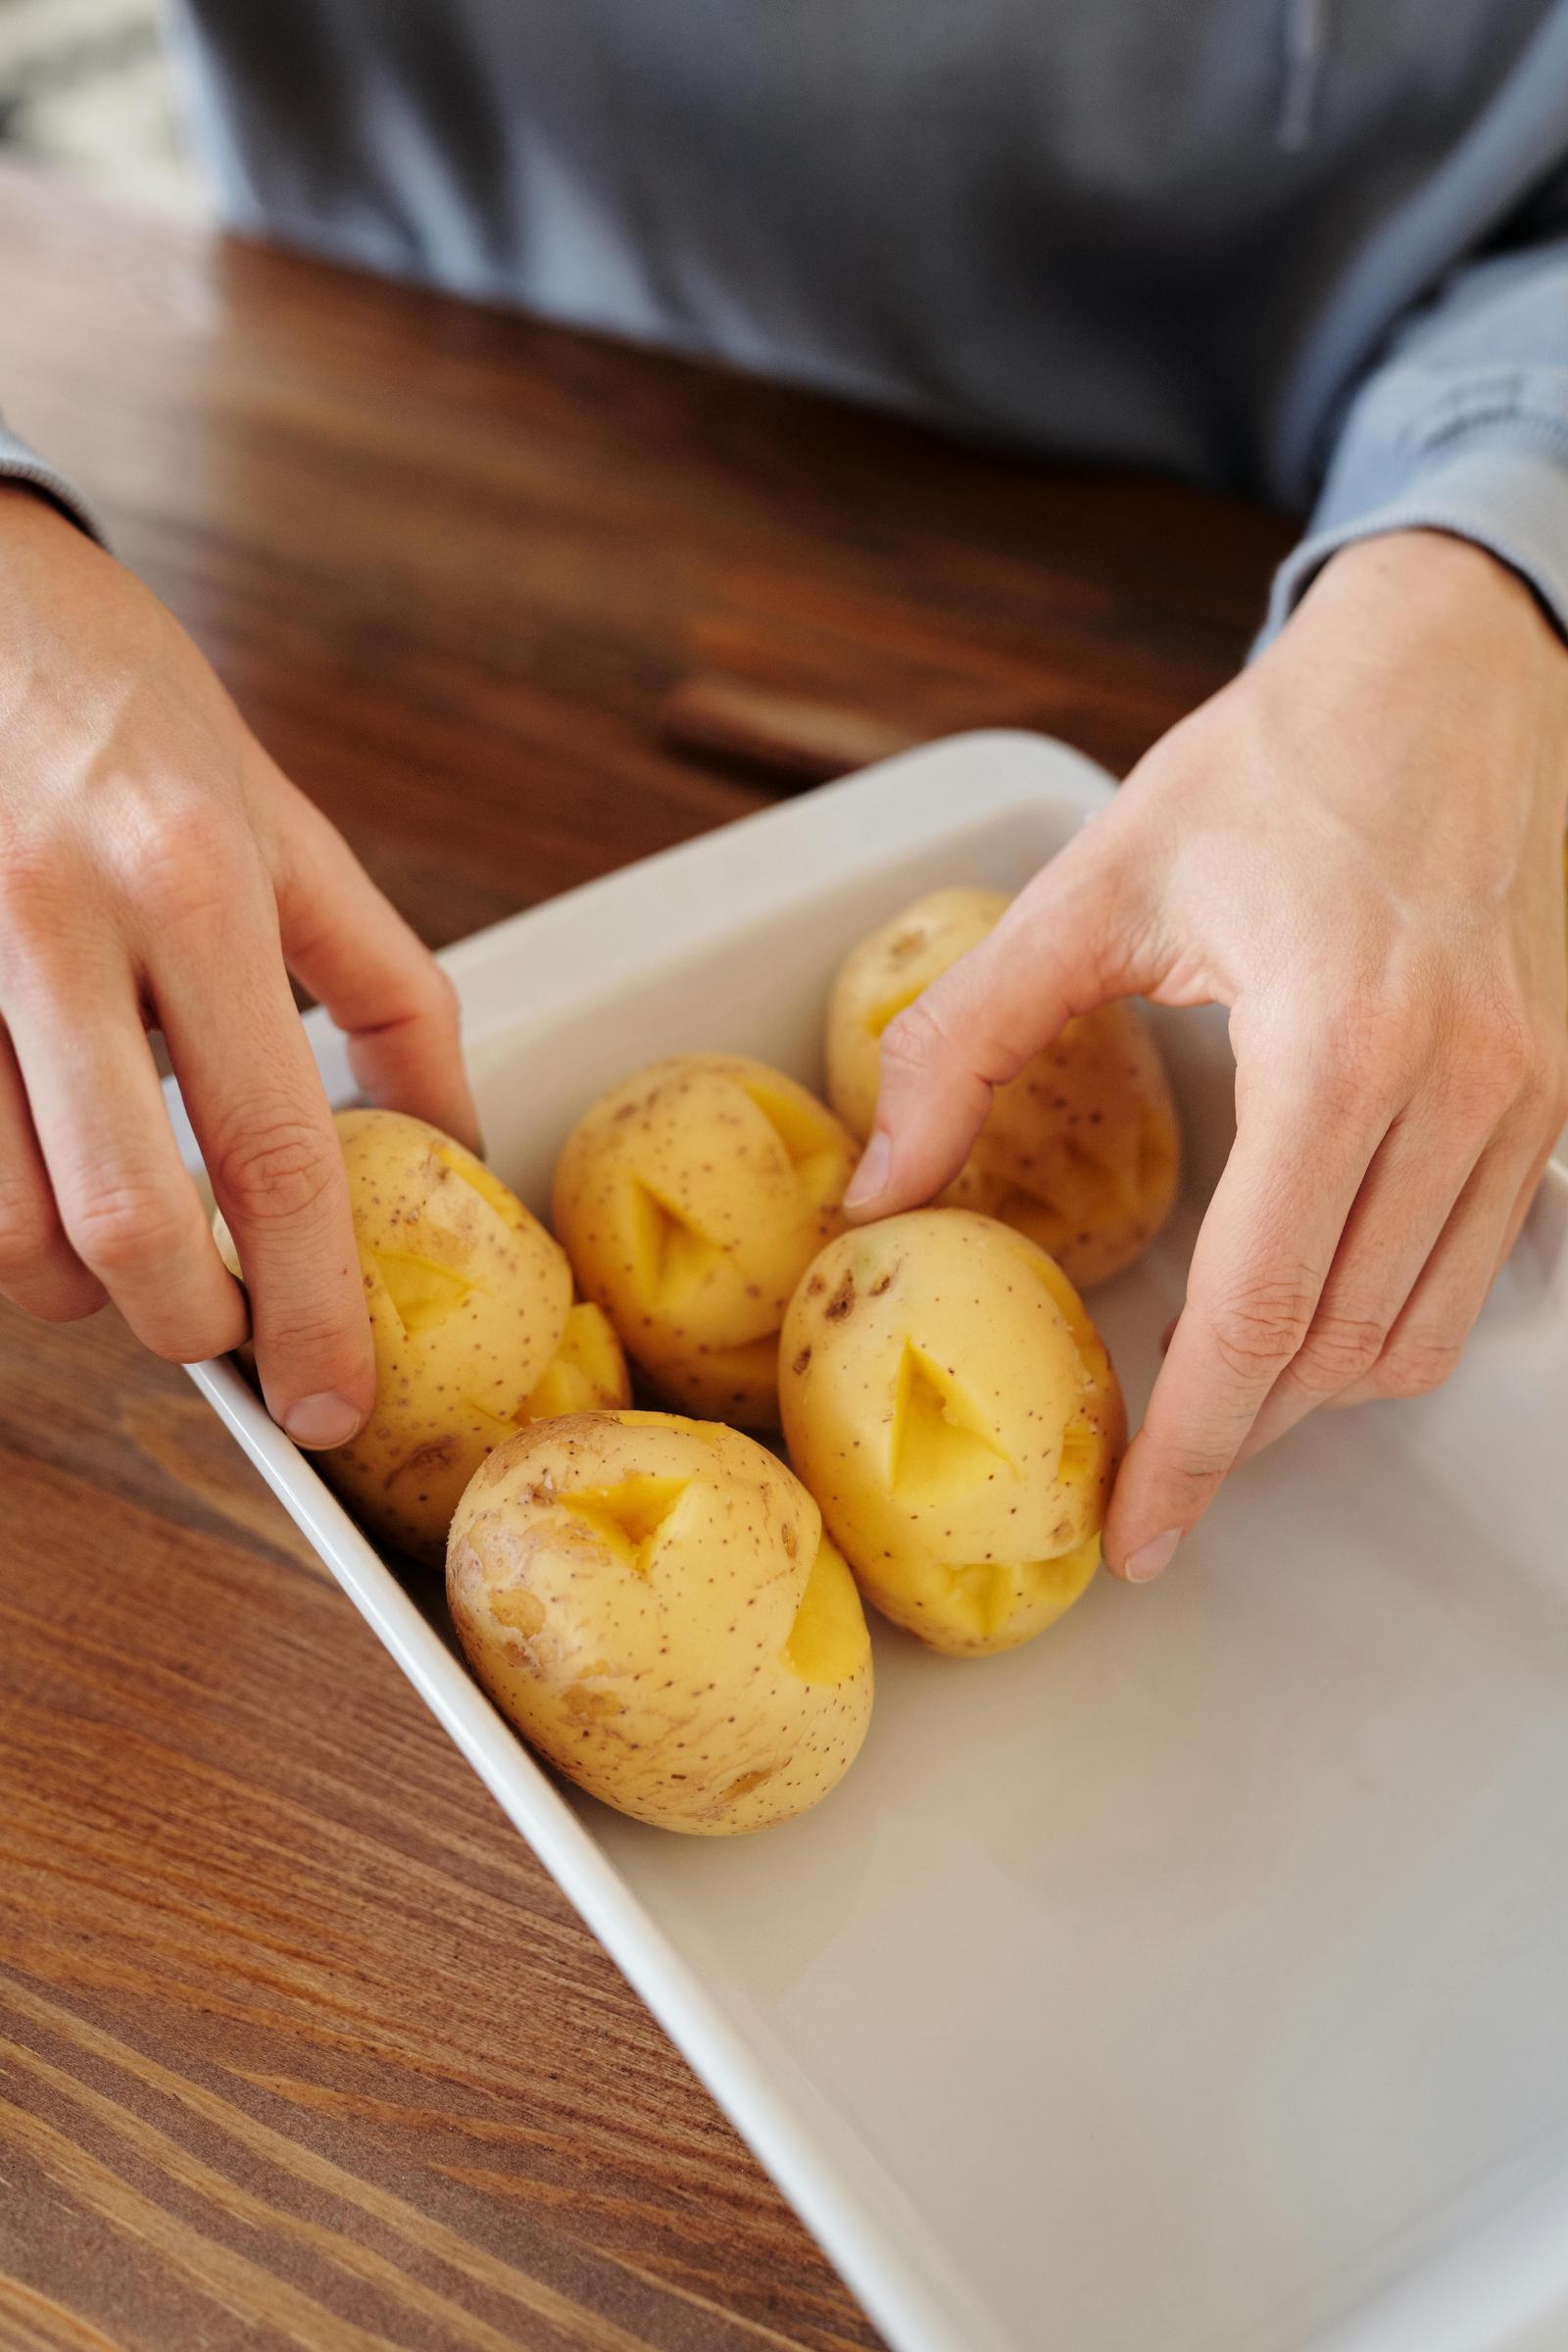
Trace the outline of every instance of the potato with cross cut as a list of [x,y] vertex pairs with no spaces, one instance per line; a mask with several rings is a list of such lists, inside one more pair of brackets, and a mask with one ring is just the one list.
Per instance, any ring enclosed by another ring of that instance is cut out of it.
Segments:
[[760,1062],[733,1054],[694,1053],[660,1060],[639,1070],[592,1105],[568,1138],[555,1173],[553,1219],[583,1293],[606,1310],[628,1352],[663,1396],[686,1409],[755,1429],[777,1425],[777,1337],[786,1304],[806,1264],[841,1224],[839,1203],[857,1155],[853,1140],[825,1106],[794,1080]]
[[873,1694],[869,1637],[857,1588],[808,1493],[769,1451],[733,1429],[648,1411],[591,1412],[535,1424],[497,1449],[474,1476],[453,1518],[448,1554],[448,1603],[467,1659],[498,1706],[558,1768],[601,1800],[656,1827],[712,1836],[759,1829],[804,1811],[832,1788],[856,1756],[865,1733]]
[[[1073,1020],[1013,1080],[997,1088],[984,1126],[942,1202],[1002,1218],[1051,1252],[1078,1288],[1091,1288],[1127,1267],[1161,1230],[1175,1200],[1180,1175],[1180,1136],[1169,1085],[1154,1043],[1136,1004],[1122,1000]],[[828,1092],[836,1111],[861,1141],[870,1133],[876,1105],[881,1039],[893,1019],[992,929],[1009,903],[1005,893],[967,886],[930,892],[859,942],[840,969],[831,994],[827,1029]]]
[[[378,1395],[370,1419],[349,1445],[313,1456],[324,1476],[371,1533],[432,1566],[442,1563],[451,1515],[469,1478],[491,1449],[534,1418],[629,1400],[625,1361],[608,1319],[591,1303],[573,1301],[570,1268],[562,1248],[488,1167],[440,1130],[405,1115],[374,1108],[339,1112],[335,1124],[345,1162],[356,1240],[375,1352]],[[231,1240],[220,1228],[220,1245],[237,1274]]]
[[1099,1562],[1105,1503],[1126,1432],[1121,1394],[1103,1346],[1077,1294],[1050,1255],[1006,1225],[967,1211],[939,1208],[910,1212],[836,1239],[815,1260],[793,1298],[782,1330],[780,1398],[791,1457],[865,1593],[891,1619],[942,1651],[981,1655],[1009,1648],[1043,1631],[1085,1591]]

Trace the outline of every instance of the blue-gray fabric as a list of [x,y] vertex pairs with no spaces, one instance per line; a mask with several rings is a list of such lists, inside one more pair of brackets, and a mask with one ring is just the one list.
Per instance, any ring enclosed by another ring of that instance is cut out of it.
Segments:
[[86,529],[101,539],[106,536],[85,494],[55,465],[10,430],[0,416],[0,479],[27,482],[55,500]]
[[[1273,588],[1275,626],[1330,552],[1355,536],[1417,523],[1460,531],[1520,568],[1568,629],[1568,0],[183,0],[183,47],[199,128],[235,224],[374,269],[842,391],[1046,452],[1149,466],[1315,513]],[[41,464],[0,441],[0,468]]]

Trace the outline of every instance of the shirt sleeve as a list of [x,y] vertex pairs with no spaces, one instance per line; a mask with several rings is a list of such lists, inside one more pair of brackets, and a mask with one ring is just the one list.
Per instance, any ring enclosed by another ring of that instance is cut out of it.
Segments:
[[1395,530],[1432,526],[1485,547],[1528,581],[1564,635],[1568,637],[1568,235],[1528,249],[1493,255],[1454,271],[1437,297],[1403,324],[1382,362],[1363,379],[1345,416],[1307,533],[1275,575],[1261,645],[1278,631],[1326,561],[1347,544]]
[[0,415],[0,481],[18,481],[32,486],[98,542],[107,544],[107,535],[86,499],[68,476],[12,433]]

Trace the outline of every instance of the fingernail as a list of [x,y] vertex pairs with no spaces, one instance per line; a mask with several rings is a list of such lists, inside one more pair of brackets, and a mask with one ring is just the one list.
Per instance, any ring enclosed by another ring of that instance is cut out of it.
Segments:
[[1158,1536],[1130,1556],[1124,1565],[1123,1574],[1126,1580],[1133,1583],[1152,1582],[1169,1567],[1178,1547],[1182,1530],[1170,1530]]
[[849,1208],[857,1207],[877,1198],[886,1187],[891,1167],[891,1144],[885,1132],[877,1131],[872,1136],[844,1197],[844,1207]]
[[365,1416],[346,1399],[328,1393],[317,1393],[299,1399],[284,1415],[282,1427],[298,1446],[312,1449],[327,1449],[346,1444],[359,1430]]

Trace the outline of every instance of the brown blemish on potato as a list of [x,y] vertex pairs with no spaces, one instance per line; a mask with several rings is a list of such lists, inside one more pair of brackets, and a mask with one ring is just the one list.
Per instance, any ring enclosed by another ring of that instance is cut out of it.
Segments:
[[825,1319],[832,1322],[841,1322],[853,1311],[857,1298],[854,1269],[847,1269],[832,1297],[823,1310]]
[[625,1713],[624,1702],[612,1692],[593,1690],[578,1682],[569,1687],[563,1695],[561,1702],[564,1711],[581,1725],[598,1722]]
[[513,1631],[531,1638],[543,1631],[546,1620],[546,1611],[538,1596],[526,1588],[516,1585],[500,1589],[492,1594],[490,1604],[491,1612],[497,1622]]
[[456,1441],[455,1437],[447,1436],[418,1446],[384,1474],[382,1488],[387,1491],[399,1480],[408,1475],[426,1477],[447,1467],[452,1458]]

